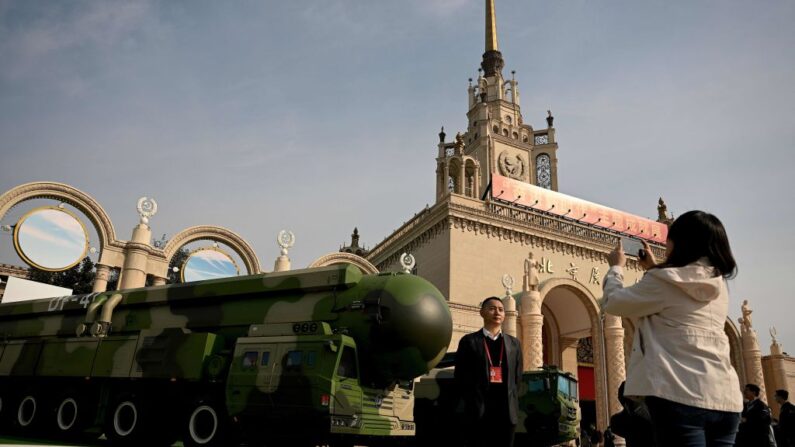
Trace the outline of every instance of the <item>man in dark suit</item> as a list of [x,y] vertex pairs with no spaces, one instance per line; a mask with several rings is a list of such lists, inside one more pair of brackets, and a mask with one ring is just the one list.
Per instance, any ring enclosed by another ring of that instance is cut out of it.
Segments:
[[483,329],[466,335],[460,340],[455,359],[455,379],[465,403],[465,426],[470,432],[466,442],[474,447],[497,446],[513,447],[514,430],[518,420],[518,391],[522,378],[523,364],[520,342],[514,337],[502,333],[501,325],[506,315],[502,301],[496,297],[489,297],[482,302],[480,314],[483,319]]
[[780,406],[778,425],[778,435],[777,439],[778,443],[778,447],[795,447],[795,407],[792,403],[788,402],[788,398],[789,394],[787,390],[780,389],[775,391],[775,400]]
[[744,389],[743,395],[747,401],[741,415],[741,419],[735,445],[742,447],[765,447],[770,445],[770,429],[772,419],[770,409],[763,401],[759,399],[760,387],[754,384],[747,384]]

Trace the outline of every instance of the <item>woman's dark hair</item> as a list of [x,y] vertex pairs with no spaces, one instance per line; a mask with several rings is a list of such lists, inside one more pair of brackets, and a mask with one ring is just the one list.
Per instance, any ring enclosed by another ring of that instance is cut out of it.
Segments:
[[716,276],[722,276],[726,278],[732,278],[736,276],[737,266],[732,254],[724,226],[716,216],[702,211],[695,210],[684,213],[675,220],[669,229],[667,238],[673,243],[673,247],[666,260],[658,267],[682,267],[692,263],[703,257],[708,258],[711,264],[716,270]]

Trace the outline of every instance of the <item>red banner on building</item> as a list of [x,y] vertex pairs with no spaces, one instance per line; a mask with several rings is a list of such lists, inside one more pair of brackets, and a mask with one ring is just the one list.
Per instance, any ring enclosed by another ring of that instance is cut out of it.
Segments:
[[624,235],[645,239],[663,244],[667,236],[668,227],[664,224],[614,209],[526,183],[498,175],[493,175],[491,194],[493,199],[510,203],[564,217],[586,224],[620,233]]

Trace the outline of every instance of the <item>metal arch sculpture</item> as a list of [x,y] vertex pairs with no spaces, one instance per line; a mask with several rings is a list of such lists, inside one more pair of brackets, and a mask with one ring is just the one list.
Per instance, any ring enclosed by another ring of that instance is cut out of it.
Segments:
[[85,192],[66,184],[54,182],[32,182],[17,186],[0,195],[0,218],[4,217],[13,207],[29,200],[38,199],[53,199],[73,206],[88,218],[97,232],[100,253],[108,246],[123,248],[123,244],[117,240],[114,227],[108,215],[98,202]]
[[366,274],[378,274],[379,272],[376,266],[363,257],[351,253],[339,252],[333,252],[317,259],[308,266],[309,268],[322,267],[338,264],[350,264],[355,266],[361,270]]
[[[187,228],[181,231],[171,238],[163,249],[166,259],[170,261],[176,252],[183,246],[189,243],[199,240],[213,240],[224,244],[228,246],[240,256],[246,268],[248,274],[256,274],[261,272],[260,265],[255,252],[248,242],[236,233],[223,227],[207,225],[201,225]],[[161,273],[163,277],[167,277],[167,264],[166,270]]]

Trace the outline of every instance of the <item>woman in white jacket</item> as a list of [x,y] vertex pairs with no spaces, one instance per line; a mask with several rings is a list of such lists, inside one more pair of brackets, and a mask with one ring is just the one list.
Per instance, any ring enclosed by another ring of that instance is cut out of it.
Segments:
[[610,267],[604,282],[603,311],[613,315],[631,318],[636,326],[627,374],[625,395],[644,397],[650,412],[658,446],[694,447],[713,446],[733,446],[743,405],[738,377],[730,362],[728,339],[724,331],[728,313],[728,296],[726,279],[736,276],[736,266],[723,225],[714,215],[700,211],[690,211],[680,216],[670,227],[667,240],[666,260],[657,265],[648,245],[639,254],[639,262],[648,271],[638,283],[630,287],[623,287],[623,267],[626,261],[621,244],[607,256]]

